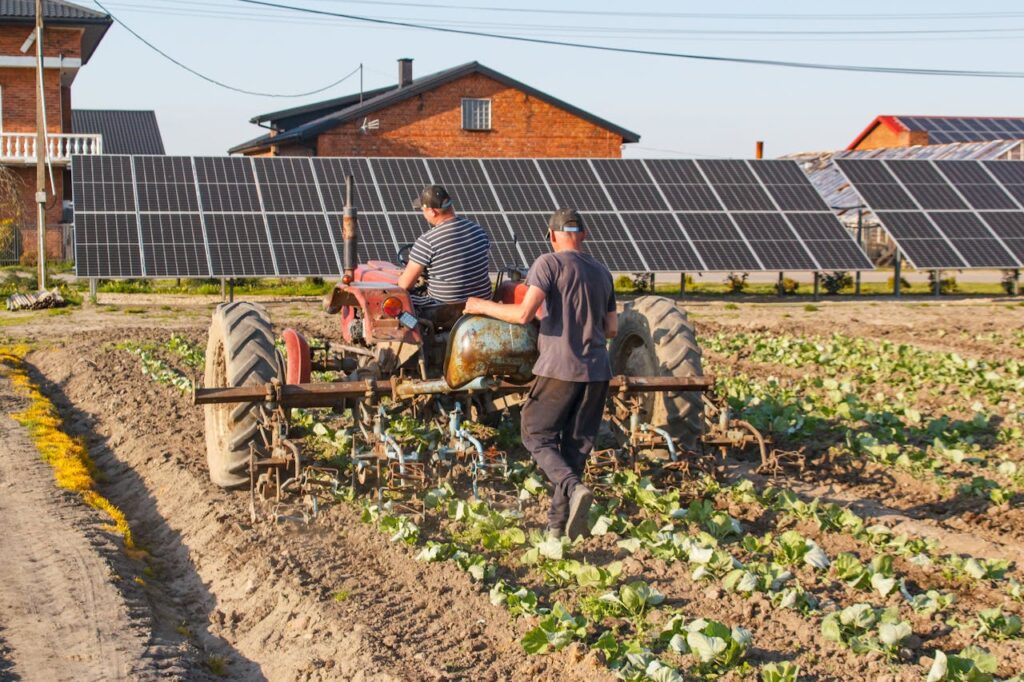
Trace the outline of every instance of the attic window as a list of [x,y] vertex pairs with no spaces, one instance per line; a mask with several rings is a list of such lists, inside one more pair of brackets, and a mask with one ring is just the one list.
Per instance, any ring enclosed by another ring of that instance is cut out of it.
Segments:
[[465,130],[491,130],[491,99],[462,98],[461,102],[462,106],[462,128]]

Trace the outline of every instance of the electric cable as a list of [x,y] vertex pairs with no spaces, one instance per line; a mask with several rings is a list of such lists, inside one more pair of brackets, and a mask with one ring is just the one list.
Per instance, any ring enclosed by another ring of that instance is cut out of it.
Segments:
[[917,68],[909,67],[890,67],[817,63],[710,55],[648,50],[519,36],[437,26],[432,26],[403,21],[375,18],[290,5],[262,0],[236,0],[242,3],[325,16],[338,17],[357,21],[445,33],[511,41],[625,54],[666,57],[699,61],[832,71],[887,74],[991,78],[1024,79],[1024,72]]
[[95,4],[101,8],[115,22],[148,47],[172,63],[190,73],[210,83],[232,91],[248,95],[277,98],[300,98],[318,94],[334,87],[344,82],[360,71],[359,65],[345,76],[322,87],[306,92],[290,94],[271,93],[254,91],[233,86],[206,75],[186,65],[162,50],[147,40],[106,9],[98,0],[94,0]]

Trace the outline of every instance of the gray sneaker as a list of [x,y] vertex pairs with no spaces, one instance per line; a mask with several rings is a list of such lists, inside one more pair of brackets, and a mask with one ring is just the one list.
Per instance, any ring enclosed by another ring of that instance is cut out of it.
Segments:
[[569,509],[569,516],[566,526],[565,534],[571,540],[589,534],[588,519],[589,510],[593,500],[593,496],[590,490],[582,483],[575,486],[570,498]]

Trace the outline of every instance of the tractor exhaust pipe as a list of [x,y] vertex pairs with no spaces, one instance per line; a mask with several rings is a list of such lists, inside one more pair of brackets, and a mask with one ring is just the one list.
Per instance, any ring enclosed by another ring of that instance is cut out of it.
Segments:
[[357,227],[357,210],[353,203],[354,177],[348,174],[345,179],[345,201],[342,230],[343,248],[342,258],[343,272],[342,283],[348,285],[354,280],[354,271],[358,262],[357,252],[358,248]]

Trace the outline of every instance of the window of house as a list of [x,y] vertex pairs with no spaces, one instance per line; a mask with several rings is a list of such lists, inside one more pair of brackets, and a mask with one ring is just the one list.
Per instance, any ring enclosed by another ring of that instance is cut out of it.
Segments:
[[462,128],[465,130],[491,130],[491,99],[462,98]]

